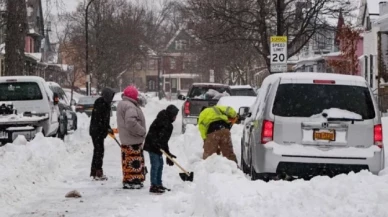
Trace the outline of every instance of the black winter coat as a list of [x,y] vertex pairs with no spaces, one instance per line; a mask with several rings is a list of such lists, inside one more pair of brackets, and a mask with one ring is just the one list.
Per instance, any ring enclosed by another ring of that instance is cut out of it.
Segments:
[[179,111],[179,109],[173,105],[169,105],[166,110],[160,111],[156,118],[151,125],[148,133],[145,140],[144,146],[144,150],[146,151],[155,153],[159,155],[163,155],[160,149],[163,149],[166,153],[170,154],[168,143],[169,140],[173,131],[173,127],[172,123],[174,122],[177,115]]
[[89,132],[90,136],[95,138],[96,137],[104,138],[108,135],[108,131],[110,128],[111,103],[115,94],[113,90],[109,88],[105,88],[102,92],[102,96],[95,101],[93,108],[89,130]]

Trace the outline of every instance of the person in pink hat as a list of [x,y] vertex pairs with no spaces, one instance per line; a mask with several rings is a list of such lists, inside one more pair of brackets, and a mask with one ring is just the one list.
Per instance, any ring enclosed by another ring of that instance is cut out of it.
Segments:
[[146,169],[145,167],[142,147],[146,134],[146,124],[144,115],[138,102],[139,93],[135,86],[127,86],[123,92],[122,101],[119,102],[117,108],[117,123],[120,141],[121,141],[123,180],[123,189],[139,189],[143,187],[143,183],[145,180]]

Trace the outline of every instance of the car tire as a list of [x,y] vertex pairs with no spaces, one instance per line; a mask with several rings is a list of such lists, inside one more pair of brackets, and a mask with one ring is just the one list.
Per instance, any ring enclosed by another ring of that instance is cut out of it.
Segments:
[[243,139],[241,142],[241,159],[240,163],[243,173],[248,174],[249,174],[250,171],[248,166],[245,161],[243,155],[244,157],[244,148]]
[[63,120],[59,120],[59,127],[57,133],[57,137],[61,139],[61,140],[65,140],[64,139],[67,134],[67,129],[68,123],[66,114],[61,115],[63,118]]
[[186,125],[182,124],[182,126],[181,133],[184,134],[185,134],[186,130]]

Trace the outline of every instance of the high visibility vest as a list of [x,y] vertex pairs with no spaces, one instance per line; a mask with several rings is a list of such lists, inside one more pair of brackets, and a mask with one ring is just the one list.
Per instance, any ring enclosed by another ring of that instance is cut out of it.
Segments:
[[211,107],[205,109],[200,113],[198,121],[198,126],[202,139],[206,139],[207,137],[207,132],[210,125],[212,123],[216,121],[225,121],[226,123],[230,123],[229,118],[236,118],[237,114],[237,113],[232,107],[226,106],[217,106],[219,105]]

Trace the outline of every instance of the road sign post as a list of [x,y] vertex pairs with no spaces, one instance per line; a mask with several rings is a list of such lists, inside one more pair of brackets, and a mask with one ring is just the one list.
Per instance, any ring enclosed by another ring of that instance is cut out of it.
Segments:
[[287,70],[287,61],[288,57],[287,54],[287,36],[273,36],[270,38],[271,44],[271,50],[270,61],[271,67],[270,69],[271,73],[286,72]]

